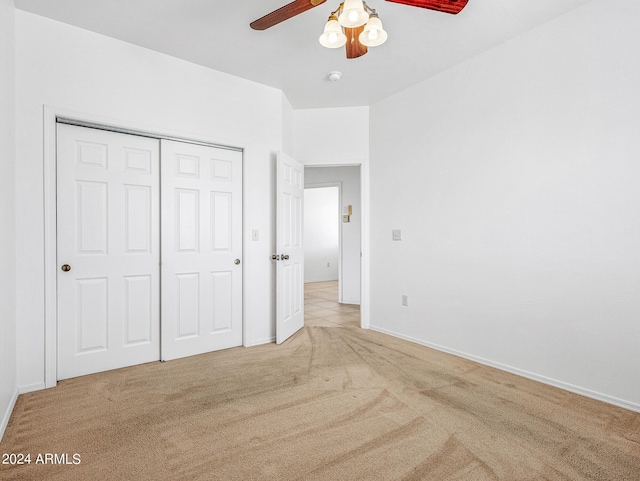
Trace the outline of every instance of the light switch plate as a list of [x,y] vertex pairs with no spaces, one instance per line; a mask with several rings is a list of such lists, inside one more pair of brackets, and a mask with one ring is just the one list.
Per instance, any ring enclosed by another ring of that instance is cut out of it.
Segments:
[[258,241],[259,239],[259,230],[255,229],[253,230],[252,231],[252,240],[254,241]]

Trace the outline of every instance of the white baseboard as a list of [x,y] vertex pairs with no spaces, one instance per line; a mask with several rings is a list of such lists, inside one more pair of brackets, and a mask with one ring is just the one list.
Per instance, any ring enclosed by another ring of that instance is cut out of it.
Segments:
[[625,400],[577,386],[534,373],[469,354],[408,336],[375,326],[369,326],[369,329],[440,351],[460,357],[507,372],[571,392],[577,394],[636,412],[640,412],[640,404]]
[[13,394],[6,409],[2,416],[0,423],[0,441],[3,437],[8,424],[16,402],[19,395],[18,389],[15,389]]
[[255,340],[251,341],[246,344],[245,343],[245,347],[251,347],[266,344],[272,343],[276,341],[276,337],[269,337],[271,338],[267,338]]
[[46,386],[44,382],[40,382],[42,383],[35,383],[28,385],[18,386],[19,395],[20,394],[25,394],[31,392],[42,390],[46,389]]
[[360,305],[360,301],[359,300],[355,301],[357,300],[351,301],[353,300],[347,300],[343,299],[341,303],[341,304],[356,305]]

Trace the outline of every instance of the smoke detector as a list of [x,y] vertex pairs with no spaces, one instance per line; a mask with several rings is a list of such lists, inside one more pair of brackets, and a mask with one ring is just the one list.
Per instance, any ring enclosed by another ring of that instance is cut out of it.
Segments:
[[333,82],[339,81],[341,79],[342,75],[342,73],[338,71],[333,71],[328,74],[328,79]]

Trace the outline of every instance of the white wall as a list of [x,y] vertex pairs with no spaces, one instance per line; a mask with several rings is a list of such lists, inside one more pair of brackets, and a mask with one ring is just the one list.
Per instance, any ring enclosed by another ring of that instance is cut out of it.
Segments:
[[[361,276],[361,260],[363,217],[363,213],[361,197],[361,166],[342,166],[340,167],[305,167],[305,186],[337,182],[341,184],[341,201],[340,212],[344,206],[352,205],[352,213],[349,223],[340,222],[339,226],[342,245],[341,269],[342,275],[340,286],[341,292],[340,298],[343,303],[354,304],[360,304]],[[305,255],[306,253],[306,243],[309,236],[305,236]],[[306,256],[305,258],[305,273],[307,269]],[[308,223],[305,217],[305,228]]]
[[[640,7],[638,0],[597,0],[371,107],[371,259],[371,324],[374,328],[448,350],[640,411],[640,323],[640,187],[640,58],[638,54]],[[404,241],[392,242],[391,229],[402,229]],[[401,307],[401,294],[408,294],[408,307]]]
[[346,108],[295,110],[293,114],[293,158],[306,165],[350,165],[367,163],[369,158],[369,107],[350,107]]
[[150,130],[170,133],[244,148],[245,239],[250,239],[252,229],[260,230],[260,241],[246,241],[244,255],[246,339],[249,345],[269,341],[274,337],[273,268],[270,258],[273,248],[273,153],[282,148],[282,112],[286,103],[280,91],[205,68],[142,48],[24,12],[16,11],[16,61],[17,193],[17,261],[20,266],[17,276],[18,350],[18,382],[23,391],[43,387],[44,343],[43,298],[44,294],[43,255],[43,105],[79,112]]
[[282,96],[282,150],[289,155],[293,157],[294,145],[294,112],[295,112],[291,104],[284,94]]
[[320,282],[338,280],[339,252],[339,189],[337,185],[333,187],[304,188],[304,282]]
[[16,308],[15,273],[16,269],[15,256],[16,243],[15,226],[15,156],[14,137],[15,131],[14,108],[15,83],[14,54],[15,45],[14,38],[15,23],[14,18],[14,0],[0,0],[0,179],[0,338],[0,440],[3,434],[17,395],[16,366]]

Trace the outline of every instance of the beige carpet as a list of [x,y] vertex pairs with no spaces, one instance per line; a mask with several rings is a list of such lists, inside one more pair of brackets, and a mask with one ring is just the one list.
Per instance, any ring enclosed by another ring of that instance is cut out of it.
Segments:
[[[3,481],[198,480],[564,480],[640,480],[640,415],[371,331],[358,329],[358,308],[336,304],[331,284],[309,286],[306,327],[285,344],[233,349],[170,362],[149,364],[60,382],[57,388],[20,396],[0,448],[0,453],[31,453],[33,464],[13,467],[0,464],[0,477]],[[79,465],[35,464],[36,455],[47,453],[81,455]]]

